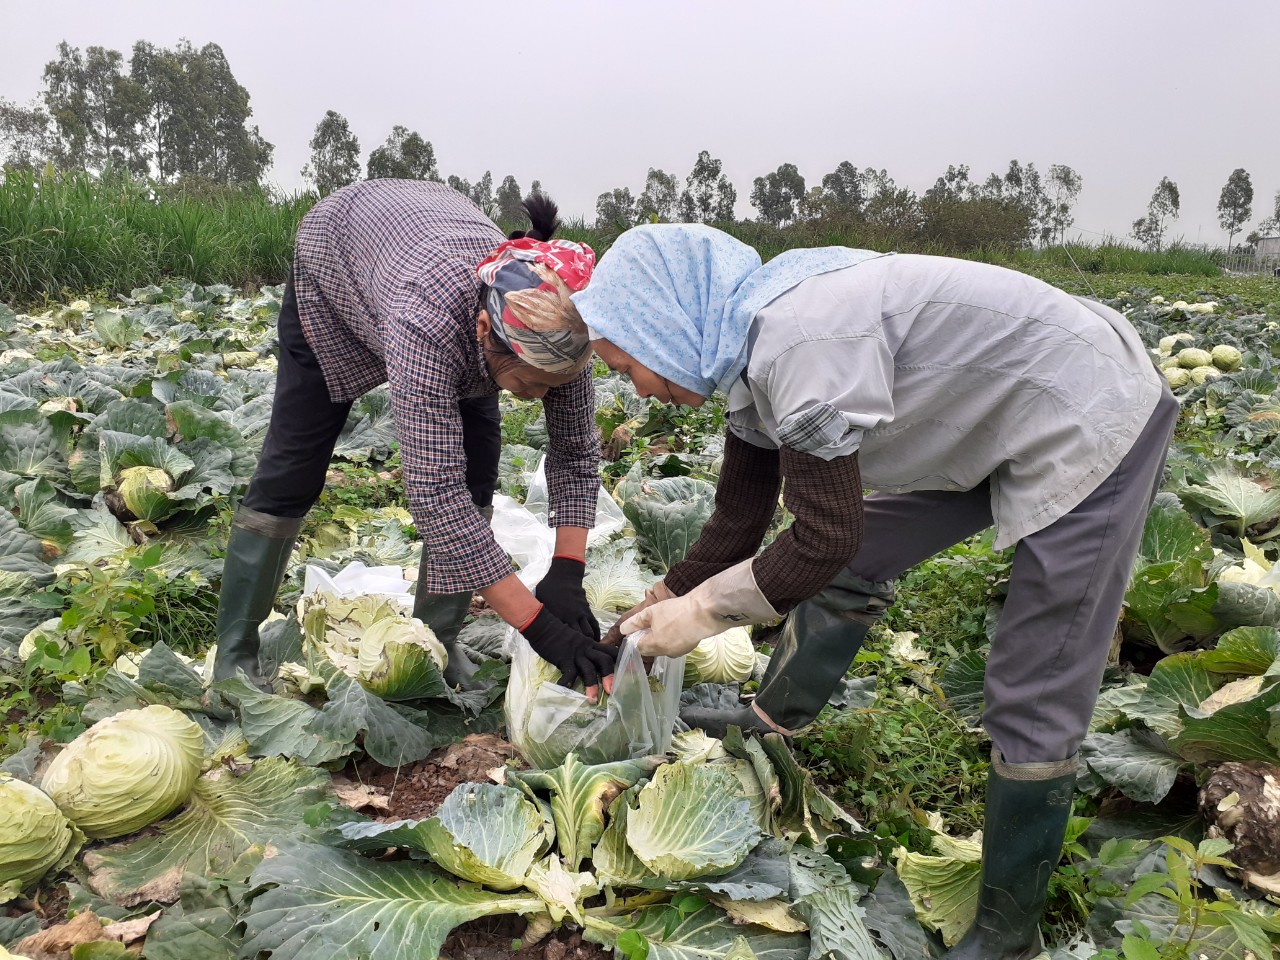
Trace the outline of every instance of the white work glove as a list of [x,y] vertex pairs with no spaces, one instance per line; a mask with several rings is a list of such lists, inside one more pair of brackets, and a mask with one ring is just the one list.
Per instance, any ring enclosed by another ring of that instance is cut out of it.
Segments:
[[608,646],[620,646],[623,639],[622,625],[641,611],[655,604],[676,597],[666,586],[663,580],[659,580],[645,592],[643,601],[624,612],[609,630],[601,642]]
[[687,594],[647,606],[621,624],[621,632],[625,637],[647,631],[636,637],[637,650],[644,656],[682,656],[697,646],[698,642],[737,626],[769,622],[780,617],[758,588],[752,570],[752,560],[746,560],[708,579]]

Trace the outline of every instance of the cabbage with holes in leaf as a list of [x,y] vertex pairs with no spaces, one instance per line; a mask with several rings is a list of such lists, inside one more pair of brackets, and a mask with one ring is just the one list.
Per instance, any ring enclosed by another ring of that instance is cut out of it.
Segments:
[[200,773],[204,758],[204,738],[200,727],[177,710],[158,704],[139,709],[127,710],[102,720],[68,744],[49,766],[40,785],[72,822],[93,839],[108,839],[132,833],[164,817],[186,802]]
[[750,633],[746,627],[735,627],[720,634],[703,640],[686,655],[684,685],[689,686],[700,683],[741,683],[751,678],[756,662],[756,656]]
[[370,624],[385,617],[403,615],[404,607],[400,602],[388,596],[372,594],[353,596],[342,596],[322,591],[316,591],[301,598],[297,608],[298,618],[308,639],[314,643],[341,644],[354,644]]
[[51,868],[63,860],[76,839],[76,832],[51,798],[38,788],[0,772],[0,904],[17,897],[23,889],[38,881]]
[[931,838],[933,852],[929,854],[911,852],[899,846],[893,854],[900,879],[905,886],[918,919],[928,929],[941,933],[947,946],[953,946],[974,923],[981,884],[981,844],[978,838],[962,839],[935,832]]

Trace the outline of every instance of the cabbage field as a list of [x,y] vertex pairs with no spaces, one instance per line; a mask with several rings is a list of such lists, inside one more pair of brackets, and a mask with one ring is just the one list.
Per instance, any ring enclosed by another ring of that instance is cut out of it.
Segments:
[[[405,612],[420,549],[402,494],[389,400],[383,388],[356,402],[322,498],[306,523],[274,615],[263,627],[263,663],[277,678],[270,693],[237,679],[209,686],[221,554],[236,499],[252,472],[271,412],[279,287],[252,292],[178,282],[21,314],[0,305],[0,697],[0,957],[185,960],[649,957],[653,960],[917,960],[941,955],[969,925],[976,905],[983,787],[990,749],[980,729],[986,643],[998,616],[1010,558],[980,536],[911,572],[826,715],[795,742],[666,731],[679,699],[715,702],[753,691],[767,664],[771,628],[714,637],[683,661],[626,662],[613,695],[597,705],[554,684],[557,675],[478,602],[460,640],[480,667],[476,690],[447,687],[439,641]],[[1162,490],[1151,512],[1080,771],[1076,807],[1044,919],[1052,958],[1270,958],[1280,943],[1280,366],[1280,285],[1165,277],[1160,291],[1098,283],[1137,328],[1184,408]],[[660,407],[600,367],[597,418],[605,441],[604,490],[588,555],[587,594],[607,625],[686,551],[713,508],[723,410]],[[550,558],[540,460],[547,438],[539,404],[504,397],[504,446],[494,530],[530,580]]]

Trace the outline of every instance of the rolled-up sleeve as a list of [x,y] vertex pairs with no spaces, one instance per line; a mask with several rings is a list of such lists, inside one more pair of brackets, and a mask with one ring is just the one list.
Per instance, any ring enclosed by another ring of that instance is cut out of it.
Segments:
[[865,432],[893,419],[894,358],[883,337],[872,333],[860,336],[802,341],[781,354],[770,368],[765,389],[776,425],[776,437],[781,445],[828,461],[857,452]]
[[594,525],[600,480],[600,438],[595,419],[595,395],[590,364],[575,380],[550,390],[543,399],[549,438],[546,470],[549,496],[549,526],[569,526],[590,528]]
[[432,593],[454,593],[491,586],[515,570],[473,502],[465,483],[465,462],[457,382],[467,360],[455,340],[437,335],[447,320],[439,323],[426,306],[390,316],[385,333],[389,385],[409,508],[429,559],[421,587]]

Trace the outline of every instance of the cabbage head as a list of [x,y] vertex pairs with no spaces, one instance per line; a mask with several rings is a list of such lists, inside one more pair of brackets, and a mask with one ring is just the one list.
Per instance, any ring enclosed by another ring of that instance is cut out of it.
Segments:
[[1179,389],[1187,386],[1191,384],[1191,372],[1181,367],[1172,367],[1163,369],[1164,375],[1171,389]]
[[403,616],[404,608],[400,603],[390,597],[374,594],[345,597],[322,591],[317,591],[300,598],[297,609],[299,621],[307,638],[312,644],[339,645],[351,647],[350,653],[354,655],[354,647],[367,627],[384,617]]
[[307,641],[313,653],[327,659],[367,690],[387,700],[411,700],[442,696],[444,692],[442,674],[448,654],[433,632],[419,620],[406,615],[400,603],[389,597],[371,594],[354,597],[342,597],[317,590],[299,601],[299,614]]
[[1241,352],[1234,347],[1227,345],[1216,345],[1211,352],[1211,359],[1214,366],[1223,371],[1229,372],[1237,370],[1242,366],[1243,360]]
[[201,771],[205,752],[202,729],[179,711],[159,704],[140,709],[127,710],[102,720],[71,742],[50,764],[41,785],[66,816],[92,839],[107,839],[130,834],[166,816],[186,802]]
[[0,773],[0,904],[17,897],[23,889],[38,881],[52,867],[64,859],[76,836],[76,832],[51,798],[34,786]]
[[1169,356],[1173,354],[1176,348],[1179,349],[1190,347],[1194,345],[1195,339],[1191,334],[1182,333],[1164,337],[1160,339],[1158,348],[1160,355]]
[[747,627],[735,627],[725,632],[703,640],[686,655],[684,685],[689,686],[700,683],[741,683],[751,678],[756,662],[756,653]]
[[1210,365],[1212,361],[1212,355],[1209,351],[1198,348],[1187,348],[1180,351],[1177,355],[1179,364],[1183,367],[1189,369]]
[[174,481],[165,470],[157,467],[135,466],[122,469],[118,479],[117,488],[128,510],[139,520],[157,522],[168,517],[174,509],[169,496],[175,489]]
[[917,917],[927,929],[941,933],[946,946],[953,946],[974,923],[981,884],[981,844],[975,840],[949,837],[944,834],[933,834],[932,839],[933,854],[910,852],[900,847],[893,853],[899,876],[906,888]]
[[433,695],[437,690],[448,654],[433,632],[418,619],[402,616],[381,618],[369,626],[360,640],[357,656],[358,668],[357,681],[368,690],[387,700],[410,700]]
[[20,643],[18,651],[19,658],[25,662],[35,653],[37,641],[52,641],[56,643],[61,651],[65,652],[71,643],[68,634],[61,626],[61,616],[45,620],[28,632]]
[[1196,366],[1188,371],[1191,381],[1194,385],[1200,385],[1209,380],[1222,376],[1222,371],[1213,365]]
[[231,368],[238,368],[247,369],[253,367],[261,358],[256,352],[250,351],[232,351],[221,354],[224,367]]

